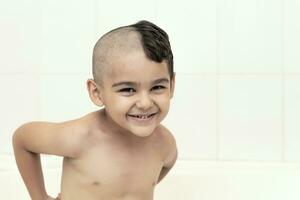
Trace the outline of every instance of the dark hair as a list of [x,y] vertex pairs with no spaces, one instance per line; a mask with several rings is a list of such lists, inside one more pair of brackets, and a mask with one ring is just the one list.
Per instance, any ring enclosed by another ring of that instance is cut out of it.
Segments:
[[[134,24],[125,26],[119,27],[108,32],[101,37],[97,42],[94,47],[93,52],[93,58],[92,70],[94,79],[98,84],[103,85],[103,76],[104,72],[107,68],[109,62],[107,57],[110,52],[116,50],[115,48],[119,48],[123,46],[127,48],[136,48],[138,45],[138,48],[142,47],[145,54],[150,60],[161,63],[161,62],[166,61],[170,78],[171,80],[174,78],[173,63],[173,56],[168,36],[166,32],[154,24],[148,21],[144,20]],[[128,45],[133,41],[127,41],[130,32],[136,32],[138,36],[137,41],[132,42],[139,42],[134,44]]]
[[174,72],[173,65],[173,55],[170,44],[168,35],[166,32],[156,25],[148,21],[144,20],[143,21],[139,21],[138,23],[127,26],[129,27],[133,27],[141,36],[141,43],[143,47],[145,53],[148,58],[154,61],[159,62],[166,60],[168,67],[170,78],[173,79]]

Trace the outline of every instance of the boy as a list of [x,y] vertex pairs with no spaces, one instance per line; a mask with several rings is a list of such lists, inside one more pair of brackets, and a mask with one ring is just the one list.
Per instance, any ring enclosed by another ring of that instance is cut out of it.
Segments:
[[86,115],[78,119],[59,123],[41,122],[32,122],[19,127],[15,132],[13,138],[14,153],[19,170],[32,200],[54,199],[46,194],[39,154],[52,154],[64,157],[60,195],[55,199],[69,200],[153,200],[154,186],[165,176],[175,163],[177,156],[177,152],[175,140],[171,133],[160,123],[168,112],[170,103],[174,90],[175,79],[173,69],[173,56],[167,34],[157,26],[147,21],[141,21],[132,25],[117,28],[107,33],[99,39],[94,48],[93,55],[93,79],[87,80],[87,88],[92,102],[98,106],[104,108]]

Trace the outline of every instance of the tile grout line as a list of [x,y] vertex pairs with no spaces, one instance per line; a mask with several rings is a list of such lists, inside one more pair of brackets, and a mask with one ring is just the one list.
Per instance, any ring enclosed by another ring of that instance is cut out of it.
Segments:
[[[204,73],[182,72],[176,72],[177,75],[181,75],[204,76],[216,76],[214,75],[223,76],[282,76],[286,77],[293,76],[300,76],[300,73],[282,73],[284,72],[276,73],[222,73],[218,72],[214,73]],[[32,72],[28,73],[24,72],[14,73],[1,73],[0,71],[0,76],[4,76],[9,75],[7,76],[18,75],[26,75],[30,76],[36,74],[42,75],[45,76],[49,75],[50,76],[68,76],[86,75],[91,76],[91,74],[90,72],[80,73],[44,73]],[[219,70],[219,66],[217,66],[217,70]],[[221,64],[216,64],[219,65]]]
[[216,0],[216,24],[216,69],[217,73],[216,80],[216,104],[216,131],[216,160],[219,161],[221,160],[220,143],[221,145],[220,136],[220,87],[220,62],[220,30],[219,7],[219,2],[220,1]]
[[254,160],[246,159],[224,159],[220,160],[210,159],[202,158],[204,159],[198,158],[181,158],[183,159],[179,159],[179,161],[194,162],[217,162],[219,163],[230,162],[234,163],[238,162],[243,163],[250,163],[267,164],[293,164],[300,165],[300,161],[291,161],[283,162],[279,160],[264,160],[252,159]]
[[98,25],[99,23],[98,18],[99,20],[98,11],[98,1],[96,0],[94,0],[94,9],[95,19],[94,24],[95,22],[94,27],[95,32],[94,35],[97,40],[97,35],[96,37],[98,30]]
[[282,33],[281,39],[282,51],[282,65],[281,63],[282,71],[282,77],[281,75],[282,81],[282,102],[281,118],[282,122],[281,131],[281,141],[282,153],[281,158],[283,163],[287,162],[286,161],[286,154],[285,156],[286,148],[286,143],[285,120],[285,100],[286,102],[285,93],[285,52],[285,39],[284,41],[285,35],[285,11],[284,0],[281,0],[281,4],[282,4],[281,8],[282,16],[282,29],[281,27]]

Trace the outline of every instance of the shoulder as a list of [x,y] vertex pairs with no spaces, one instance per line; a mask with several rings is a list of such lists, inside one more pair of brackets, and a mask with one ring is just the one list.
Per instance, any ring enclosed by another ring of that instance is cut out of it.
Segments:
[[174,136],[169,129],[162,125],[161,124],[158,128],[158,130],[160,134],[161,139],[163,142],[162,146],[163,145],[162,149],[164,149],[163,154],[164,162],[164,166],[167,167],[172,167],[175,162],[177,158],[177,146],[176,141]]
[[99,111],[92,112],[80,118],[73,121],[68,122],[66,123],[70,123],[69,125],[65,124],[71,127],[69,133],[70,133],[75,137],[72,137],[75,143],[74,146],[80,147],[77,151],[77,157],[79,157],[84,153],[90,149],[93,145],[96,145],[96,141],[102,140],[106,129],[105,124],[103,117],[103,113],[100,109]]
[[167,128],[163,125],[159,125],[158,128],[158,132],[160,133],[160,137],[165,141],[165,143],[172,145],[175,145],[176,147],[176,141],[174,136],[168,128]]
[[64,141],[70,145],[71,150],[73,146],[74,153],[74,157],[79,157],[82,152],[85,148],[87,146],[89,146],[89,139],[91,136],[93,128],[94,122],[93,124],[94,117],[94,113],[90,113],[78,119],[77,119],[64,122],[61,123],[61,126],[65,126],[63,134],[65,138]]
[[36,121],[27,123],[18,128],[15,132],[13,138],[13,144],[28,151],[35,153],[51,154],[60,156],[69,157],[76,157],[81,150],[83,145],[82,141],[86,138],[89,132],[86,117],[81,118],[62,122],[54,122]]

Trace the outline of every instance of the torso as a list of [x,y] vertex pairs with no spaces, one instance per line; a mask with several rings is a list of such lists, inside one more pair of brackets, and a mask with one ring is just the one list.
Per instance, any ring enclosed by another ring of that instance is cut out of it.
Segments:
[[[79,157],[73,158],[64,158],[61,189],[62,200],[149,200],[153,199],[154,188],[156,184],[161,170],[163,166],[162,141],[159,127],[149,138],[138,141],[127,140],[114,134],[104,131],[106,129],[94,128],[87,136],[85,141],[82,141],[83,149]],[[89,118],[93,121],[93,116]]]

